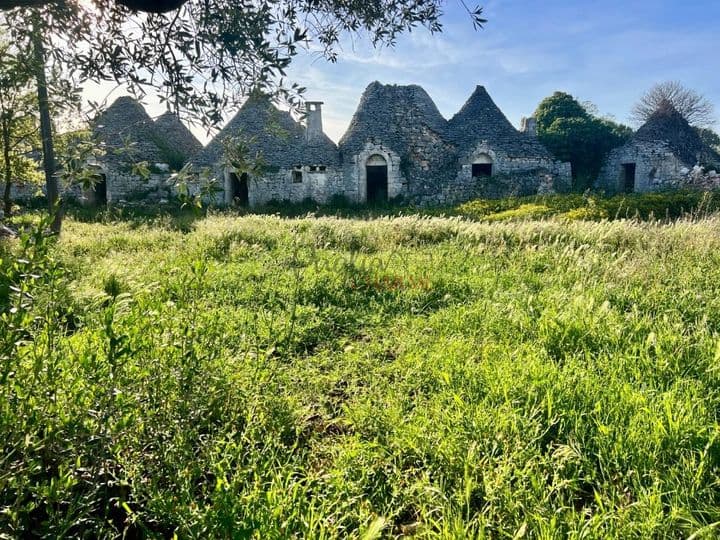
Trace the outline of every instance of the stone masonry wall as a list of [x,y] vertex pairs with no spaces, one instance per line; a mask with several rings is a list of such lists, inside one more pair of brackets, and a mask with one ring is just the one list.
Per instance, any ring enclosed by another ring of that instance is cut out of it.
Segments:
[[667,143],[659,142],[634,141],[632,143],[616,149],[610,153],[603,166],[595,187],[610,193],[622,192],[624,188],[623,183],[624,176],[623,165],[632,163],[636,164],[635,181],[635,192],[644,192],[662,190],[675,186],[682,177],[687,174],[691,166],[680,161],[668,147]]
[[[248,187],[249,205],[253,207],[276,201],[300,202],[310,199],[320,204],[327,203],[334,195],[340,195],[355,203],[361,204],[367,201],[366,163],[373,156],[381,156],[388,165],[388,198],[421,205],[439,205],[460,203],[477,197],[496,198],[568,191],[571,185],[570,164],[539,158],[514,158],[493,150],[485,143],[480,144],[470,153],[457,160],[454,150],[441,140],[435,141],[426,134],[418,137],[404,158],[386,145],[377,141],[368,141],[358,154],[345,159],[342,170],[328,167],[324,172],[312,172],[308,166],[302,166],[303,179],[302,183],[293,183],[292,169],[282,169],[275,173],[269,173],[258,179],[250,179]],[[489,155],[493,162],[493,176],[488,178],[472,178],[472,163],[482,154]],[[220,183],[224,190],[217,200],[229,205],[229,176],[225,175]]]
[[[485,142],[481,142],[470,152],[460,157],[460,167],[455,177],[450,181],[445,183],[441,192],[437,198],[431,198],[425,202],[432,204],[456,204],[475,198],[496,198],[533,195],[540,193],[560,193],[569,191],[571,187],[571,171],[570,164],[542,158],[521,158],[511,157],[503,152],[495,150]],[[472,178],[472,165],[485,156],[489,157],[492,162],[493,170],[491,177]]]
[[345,196],[353,202],[364,203],[367,199],[366,163],[372,155],[382,155],[388,166],[388,199],[393,200],[401,200],[412,203],[419,203],[436,199],[440,196],[444,185],[453,178],[457,170],[456,153],[453,147],[445,142],[430,129],[423,129],[409,139],[409,144],[402,154],[391,145],[374,138],[366,142],[361,151],[345,159]]
[[[44,196],[44,186],[40,186],[35,184],[21,183],[13,182],[11,186],[11,199],[14,201],[28,201],[38,196]],[[5,183],[0,181],[0,193],[4,193]]]
[[462,203],[475,198],[497,199],[507,197],[517,197],[544,194],[557,193],[567,191],[564,184],[558,185],[558,180],[561,176],[555,171],[543,168],[537,168],[511,174],[503,173],[497,173],[487,177],[472,178],[469,174],[467,178],[458,177],[452,182],[445,185],[442,193],[437,197],[424,202],[428,204],[450,205]]
[[[162,199],[167,199],[170,195],[170,189],[167,183],[168,174],[151,174],[148,180],[125,173],[114,171],[103,172],[107,179],[107,195],[108,203],[121,203],[129,199],[144,199],[150,202],[156,202]],[[38,196],[44,196],[45,192],[44,184],[40,186],[27,184],[13,184],[11,191],[13,200],[26,201]],[[62,186],[63,197],[76,200],[83,204],[96,204],[94,193],[90,190],[84,190],[78,185]],[[4,184],[0,183],[0,190],[4,189]]]
[[349,201],[360,204],[367,202],[367,173],[366,164],[369,158],[375,155],[381,156],[385,159],[388,169],[388,198],[392,200],[401,197],[407,196],[407,182],[401,171],[401,157],[395,152],[383,144],[368,141],[362,151],[348,160],[345,165],[340,194],[346,197]]
[[[105,169],[100,172],[105,175],[107,186],[107,203],[121,203],[131,199],[143,199],[151,202],[166,199],[170,196],[171,190],[167,183],[169,174],[152,174],[146,179],[118,169]],[[95,204],[94,194],[85,191],[79,196],[82,203]]]
[[[27,202],[35,198],[46,196],[46,187],[44,181],[41,185],[24,183],[14,183],[11,187],[11,197],[14,202]],[[66,199],[82,201],[82,189],[77,185],[60,185],[62,197]],[[0,193],[4,192],[4,183],[0,183]]]
[[[274,201],[287,201],[295,203],[310,199],[321,204],[327,203],[334,195],[343,194],[343,174],[336,168],[326,168],[325,171],[311,170],[311,166],[302,166],[302,182],[293,182],[293,169],[282,169],[275,173],[268,173],[260,178],[248,178],[248,201],[250,207],[259,206]],[[230,175],[226,174],[223,184],[223,193],[219,198],[226,204],[230,204],[229,196],[230,190]]]

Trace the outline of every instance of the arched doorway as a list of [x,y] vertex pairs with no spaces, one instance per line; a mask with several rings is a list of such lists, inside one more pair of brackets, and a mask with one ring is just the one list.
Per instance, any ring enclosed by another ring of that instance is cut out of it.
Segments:
[[388,199],[388,168],[386,159],[380,155],[376,154],[369,157],[366,162],[366,199],[368,203],[386,202]]
[[491,157],[487,154],[481,154],[472,162],[472,178],[479,178],[492,176],[493,170],[493,161]]
[[242,207],[247,207],[249,204],[248,179],[247,173],[242,173],[239,177],[236,173],[232,172],[229,175],[229,191],[231,204]]

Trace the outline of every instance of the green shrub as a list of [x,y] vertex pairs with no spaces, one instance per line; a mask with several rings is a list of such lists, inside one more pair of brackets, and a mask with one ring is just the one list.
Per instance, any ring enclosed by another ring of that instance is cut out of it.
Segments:
[[576,194],[535,196],[494,200],[478,199],[460,205],[453,210],[455,214],[474,219],[489,221],[497,221],[530,217],[553,216],[571,220],[584,219],[592,220],[633,218],[638,219],[674,219],[686,215],[706,215],[720,209],[720,198],[716,192],[685,191],[674,191],[619,195],[607,197],[597,194],[580,195]]
[[516,208],[506,210],[488,215],[485,216],[485,220],[490,222],[495,221],[526,219],[539,218],[551,214],[552,210],[545,205],[530,203],[520,205]]
[[656,219],[675,218],[688,214],[715,212],[720,208],[717,194],[712,192],[688,191],[670,191],[666,192],[620,195],[599,201],[610,217],[624,218],[629,217],[638,217],[642,219],[648,219],[652,217]]
[[579,220],[596,220],[605,219],[608,217],[607,213],[604,209],[596,207],[583,207],[574,209],[558,214],[558,218],[565,219],[572,221]]

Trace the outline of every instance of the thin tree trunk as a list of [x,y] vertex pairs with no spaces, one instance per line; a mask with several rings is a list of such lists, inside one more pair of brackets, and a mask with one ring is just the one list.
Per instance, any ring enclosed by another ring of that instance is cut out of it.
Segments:
[[12,209],[11,191],[12,179],[12,171],[10,157],[10,134],[7,120],[3,110],[2,128],[3,150],[4,166],[4,182],[5,182],[3,198],[4,204],[4,214],[6,218],[10,216]]
[[10,217],[12,210],[11,185],[12,185],[10,180],[6,178],[6,183],[5,183],[3,199],[4,201],[4,212],[5,218]]
[[44,47],[39,33],[41,27],[36,17],[33,23],[33,33],[32,37],[39,112],[40,112],[40,128],[43,150],[43,165],[46,182],[46,193],[49,210],[54,217],[51,229],[56,234],[60,234],[62,223],[62,210],[59,200],[59,187],[56,175],[54,149],[46,75],[46,60]]

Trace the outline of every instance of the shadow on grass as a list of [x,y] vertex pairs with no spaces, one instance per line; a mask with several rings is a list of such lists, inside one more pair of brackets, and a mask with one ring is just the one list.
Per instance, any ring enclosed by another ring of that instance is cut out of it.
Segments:
[[[298,218],[308,216],[365,220],[412,215],[421,216],[457,216],[476,221],[503,221],[557,216],[565,219],[598,221],[604,219],[673,220],[685,216],[705,216],[720,210],[720,195],[718,191],[678,190],[663,192],[609,196],[597,193],[544,195],[498,199],[477,199],[455,206],[422,207],[409,205],[399,199],[370,205],[353,203],[342,197],[335,197],[325,204],[319,204],[311,200],[295,203],[287,201],[272,201],[264,205],[252,208],[210,206],[201,208],[182,207],[177,201],[166,204],[145,204],[99,207],[87,207],[70,200],[66,205],[66,215],[77,221],[88,223],[124,222],[136,227],[156,221],[173,230],[188,232],[192,230],[195,222],[206,217],[208,213],[235,216],[258,215],[274,215],[283,218]],[[44,208],[44,199],[37,199],[30,202],[13,221],[20,224]],[[528,215],[528,209],[541,208],[542,215]]]
[[275,201],[252,208],[207,206],[200,209],[183,207],[176,203],[157,205],[87,207],[71,202],[66,205],[66,215],[77,221],[88,223],[116,222],[120,221],[136,226],[146,225],[150,221],[158,220],[171,229],[186,232],[191,230],[195,222],[204,218],[209,214],[236,216],[261,215],[273,215],[285,218],[297,218],[311,215],[319,217],[336,217],[350,219],[367,220],[382,217],[394,217],[404,215],[426,215],[430,216],[449,215],[453,213],[453,208],[423,208],[405,205],[398,202],[389,202],[371,205],[350,203],[341,201],[332,201],[327,204],[319,204],[309,200],[298,203],[286,201]]

